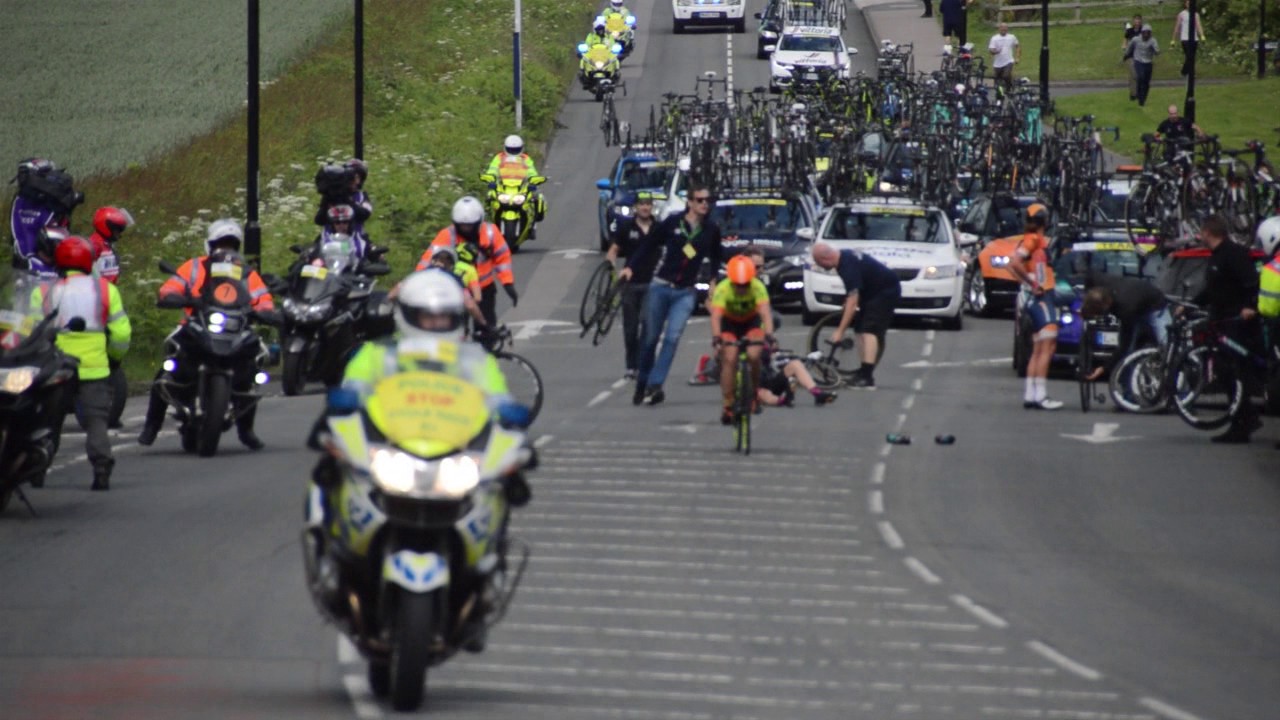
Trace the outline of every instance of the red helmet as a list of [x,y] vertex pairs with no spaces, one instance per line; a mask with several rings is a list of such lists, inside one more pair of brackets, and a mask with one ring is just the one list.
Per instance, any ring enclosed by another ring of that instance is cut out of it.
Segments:
[[733,283],[739,285],[743,285],[751,282],[756,276],[755,264],[747,257],[743,255],[737,255],[730,259],[727,265],[727,275],[729,280]]
[[95,260],[92,246],[84,237],[70,236],[58,244],[54,252],[54,258],[55,266],[61,270],[77,270],[91,274]]
[[134,224],[133,218],[127,211],[115,207],[107,206],[98,209],[93,216],[92,223],[95,232],[101,237],[109,241],[115,241],[124,230]]

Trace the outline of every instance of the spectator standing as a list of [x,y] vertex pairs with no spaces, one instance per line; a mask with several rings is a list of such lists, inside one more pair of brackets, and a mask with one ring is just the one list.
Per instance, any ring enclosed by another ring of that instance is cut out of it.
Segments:
[[[1177,15],[1174,26],[1173,35],[1170,45],[1174,46],[1180,40],[1183,51],[1184,62],[1181,68],[1181,75],[1184,77],[1188,76],[1195,57],[1196,49],[1192,44],[1192,23],[1190,19],[1189,0],[1184,0],[1184,9]],[[1200,13],[1197,11],[1194,24],[1195,37],[1199,43],[1203,43],[1205,39]]]
[[1129,82],[1129,98],[1132,102],[1137,100],[1137,79],[1132,57],[1128,52],[1129,42],[1134,38],[1139,36],[1144,26],[1143,15],[1135,14],[1131,22],[1125,24],[1124,39],[1121,50],[1125,52],[1124,61],[1127,67]]
[[948,45],[953,44],[953,38],[963,45],[965,41],[965,13],[969,0],[941,0],[939,7],[943,22],[942,32],[946,36]]
[[1009,33],[1007,23],[1001,22],[998,27],[998,33],[992,36],[988,44],[988,49],[993,58],[993,78],[997,87],[1007,91],[1012,89],[1012,76],[1014,67],[1021,59],[1021,50],[1017,37]]
[[920,17],[925,18],[929,18],[933,17],[933,13],[932,0],[923,0],[925,8],[925,13]]
[[1132,59],[1136,79],[1137,101],[1140,106],[1144,106],[1149,93],[1153,69],[1154,58],[1159,52],[1159,43],[1151,37],[1151,30],[1150,26],[1144,26],[1138,36],[1130,40],[1125,54]]

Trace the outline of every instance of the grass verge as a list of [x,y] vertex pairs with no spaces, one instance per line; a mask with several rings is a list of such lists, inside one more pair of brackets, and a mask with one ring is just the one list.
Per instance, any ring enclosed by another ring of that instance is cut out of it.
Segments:
[[[508,0],[386,0],[366,6],[366,156],[372,171],[366,186],[377,205],[368,229],[375,242],[391,246],[392,280],[407,273],[438,228],[447,222],[449,208],[460,193],[482,189],[476,176],[514,124],[509,43],[512,5]],[[202,252],[203,233],[209,222],[224,215],[243,218],[245,121],[242,116],[141,167],[113,175],[88,178],[81,184],[89,202],[75,216],[73,229],[86,234],[93,207],[110,203],[130,209],[139,223],[118,246],[123,267],[121,287],[134,327],[133,347],[125,364],[132,381],[149,381],[160,359],[163,338],[177,321],[177,312],[156,310],[154,292],[163,279],[154,263],[159,257],[177,262]],[[351,144],[351,38],[348,24],[329,34],[262,93],[262,195],[263,271],[281,271],[292,257],[288,245],[309,242],[317,232],[310,219],[318,200],[311,182],[319,163],[349,157]],[[535,157],[551,132],[564,90],[577,67],[571,48],[592,17],[593,0],[524,0],[524,136]]]
[[[1280,124],[1275,112],[1280,95],[1280,77],[1272,77],[1262,80],[1244,80],[1233,83],[1206,85],[1197,89],[1197,124],[1205,133],[1219,135],[1224,148],[1240,148],[1248,139],[1260,139],[1271,148],[1277,147],[1277,135],[1273,128]],[[1112,142],[1110,135],[1103,137],[1109,149],[1133,159],[1140,159],[1142,150],[1141,134],[1153,132],[1166,115],[1168,105],[1175,104],[1181,108],[1185,99],[1185,88],[1152,88],[1145,108],[1129,101],[1126,89],[1059,97],[1054,100],[1059,115],[1076,116],[1093,113],[1100,125],[1121,127],[1120,142]]]

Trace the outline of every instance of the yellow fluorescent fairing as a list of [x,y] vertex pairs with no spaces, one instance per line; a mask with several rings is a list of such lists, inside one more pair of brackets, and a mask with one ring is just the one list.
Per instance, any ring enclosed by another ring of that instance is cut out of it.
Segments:
[[384,379],[377,384],[367,406],[369,417],[392,444],[422,457],[433,457],[463,448],[482,431],[490,418],[482,389],[463,380],[438,372],[413,372],[393,375]]

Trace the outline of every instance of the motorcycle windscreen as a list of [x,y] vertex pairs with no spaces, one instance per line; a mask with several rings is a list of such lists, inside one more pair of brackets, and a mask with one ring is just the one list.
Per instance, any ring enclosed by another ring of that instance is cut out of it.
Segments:
[[385,378],[376,385],[367,406],[369,418],[393,445],[421,457],[432,458],[452,453],[465,448],[489,423],[489,413],[484,394],[478,387],[461,379],[437,372],[420,371],[398,374]]

